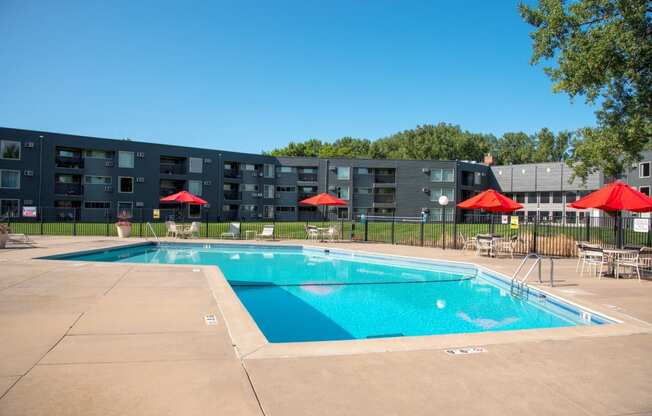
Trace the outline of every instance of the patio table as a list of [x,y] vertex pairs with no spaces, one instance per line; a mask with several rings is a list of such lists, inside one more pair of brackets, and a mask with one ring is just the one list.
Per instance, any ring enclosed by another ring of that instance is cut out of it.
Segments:
[[602,250],[607,259],[609,267],[610,275],[619,280],[619,269],[618,264],[619,258],[623,255],[629,255],[638,253],[638,250],[626,249],[604,249]]

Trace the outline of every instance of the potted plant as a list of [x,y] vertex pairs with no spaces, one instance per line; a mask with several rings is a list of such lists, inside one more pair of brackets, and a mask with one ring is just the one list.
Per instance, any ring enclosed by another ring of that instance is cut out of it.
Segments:
[[9,225],[5,223],[0,223],[0,248],[5,248],[7,242],[9,238],[10,228],[9,230]]
[[121,216],[116,223],[116,227],[118,235],[118,237],[122,238],[126,238],[130,237],[131,233],[132,225],[130,221],[128,220],[127,216]]

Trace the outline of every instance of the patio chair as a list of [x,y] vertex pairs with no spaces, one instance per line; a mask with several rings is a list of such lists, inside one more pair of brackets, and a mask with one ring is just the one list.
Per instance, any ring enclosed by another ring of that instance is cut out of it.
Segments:
[[495,256],[495,249],[494,238],[490,237],[478,235],[476,238],[476,254],[481,255],[485,253],[489,256]]
[[37,243],[28,236],[28,235],[21,233],[9,233],[8,236],[8,243],[21,244],[32,246],[36,244]]
[[641,267],[640,258],[640,252],[632,251],[633,252],[620,253],[616,259],[615,258],[614,273],[616,278],[620,277],[620,268],[630,269],[632,274],[633,274],[635,270],[639,281],[641,280],[640,265]]
[[496,254],[509,254],[511,258],[513,258],[516,247],[518,241],[518,237],[515,235],[507,239],[500,239],[494,242]]
[[[604,253],[601,248],[587,247],[584,253],[584,261],[587,266],[589,270],[589,274],[597,275],[600,280],[603,277],[605,268],[609,268],[609,258]],[[584,271],[583,267],[580,276],[582,276]]]
[[273,240],[274,238],[274,225],[265,225],[261,233],[256,234],[256,239],[260,240],[263,239],[269,239]]
[[240,236],[240,228],[241,224],[239,223],[230,223],[229,226],[229,230],[228,232],[224,232],[221,234],[221,238],[231,237],[229,238],[234,239],[241,237]]
[[465,237],[460,231],[459,236],[462,246],[461,250],[471,249],[476,251],[477,241],[476,237]]
[[175,239],[178,235],[178,229],[176,223],[173,221],[167,221],[165,222],[166,226],[166,237],[175,237]]
[[328,241],[334,242],[336,238],[340,237],[339,236],[339,233],[336,227],[332,226],[331,226],[324,232],[324,236],[328,238],[330,240]]
[[644,247],[646,246],[640,248],[639,253],[639,261],[640,267],[643,271],[648,272],[652,272],[652,247]]
[[200,228],[200,223],[198,222],[192,222],[190,227],[186,230],[183,232],[183,236],[191,238],[196,237],[194,238],[199,238]]
[[582,276],[584,268],[586,264],[586,259],[585,255],[587,250],[595,249],[599,250],[601,249],[599,245],[579,241],[581,242],[575,242],[576,246],[578,258],[578,261],[576,265],[576,272],[580,272]]
[[306,234],[306,239],[313,239],[315,240],[319,239],[320,235],[319,229],[315,226],[309,225],[307,223],[304,227]]

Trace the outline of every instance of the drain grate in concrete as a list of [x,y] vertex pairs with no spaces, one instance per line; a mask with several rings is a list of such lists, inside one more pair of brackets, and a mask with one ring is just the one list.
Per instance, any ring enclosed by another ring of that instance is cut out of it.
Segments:
[[446,353],[450,355],[464,355],[469,354],[484,353],[488,351],[483,347],[467,347],[465,348],[458,348],[445,350]]

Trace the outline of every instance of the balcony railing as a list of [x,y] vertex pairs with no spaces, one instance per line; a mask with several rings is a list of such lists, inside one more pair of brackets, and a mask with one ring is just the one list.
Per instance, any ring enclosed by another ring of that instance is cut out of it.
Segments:
[[83,187],[81,184],[67,183],[55,183],[54,193],[58,195],[79,196],[83,195]]
[[226,178],[235,179],[240,178],[242,177],[242,173],[240,170],[226,169],[224,171],[224,177]]
[[84,163],[81,156],[70,157],[66,156],[56,156],[55,161],[55,166],[61,168],[80,169],[84,167]]
[[309,182],[317,182],[318,180],[318,176],[317,174],[313,174],[299,173],[298,176],[298,181]]
[[172,175],[182,175],[186,174],[186,170],[184,166],[182,165],[165,164],[161,164],[160,167],[160,172],[161,174]]
[[374,195],[374,203],[395,203],[395,195],[391,194],[378,194]]
[[224,191],[224,199],[229,201],[240,200],[242,199],[242,193],[238,191]]
[[395,183],[395,175],[375,175],[374,178],[374,183],[391,184]]
[[183,189],[174,188],[168,187],[161,187],[159,193],[159,194],[161,197],[165,197],[179,192],[183,190]]

